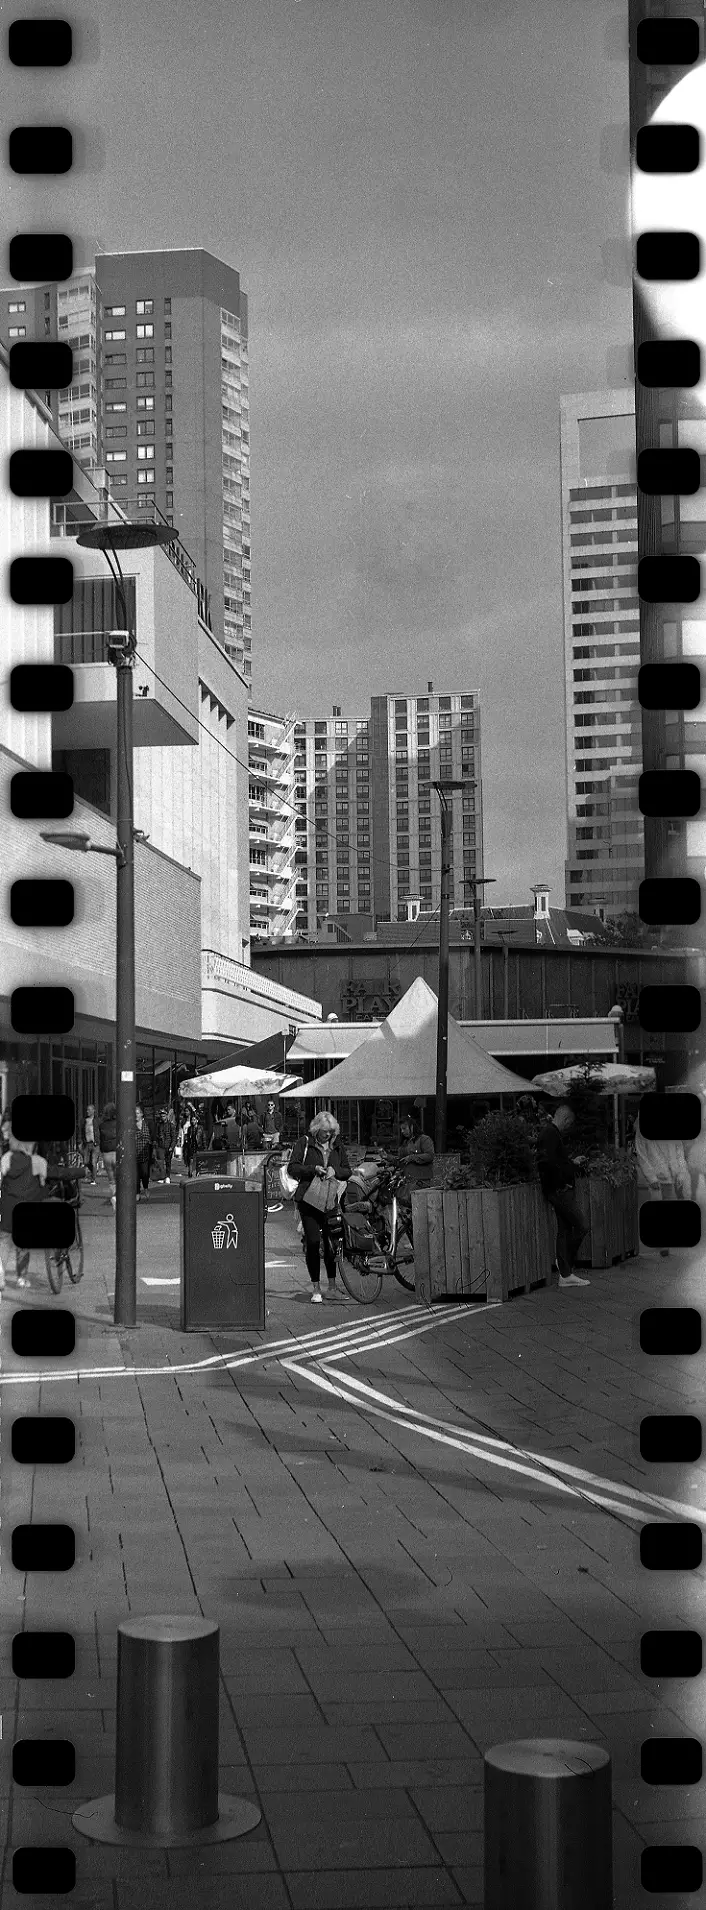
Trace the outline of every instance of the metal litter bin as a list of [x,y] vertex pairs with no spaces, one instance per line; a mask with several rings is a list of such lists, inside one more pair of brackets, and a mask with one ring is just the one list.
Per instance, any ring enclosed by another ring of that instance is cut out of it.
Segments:
[[239,1179],[214,1175],[180,1183],[181,1302],[180,1328],[191,1331],[265,1330],[265,1214],[262,1188],[250,1186]]

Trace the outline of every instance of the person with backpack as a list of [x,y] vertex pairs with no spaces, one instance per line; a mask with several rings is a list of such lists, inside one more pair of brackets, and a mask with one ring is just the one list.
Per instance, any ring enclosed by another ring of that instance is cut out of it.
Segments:
[[0,1292],[4,1290],[6,1273],[14,1266],[16,1285],[22,1289],[29,1284],[30,1250],[16,1247],[12,1238],[12,1221],[15,1208],[23,1202],[35,1202],[42,1198],[46,1183],[47,1171],[47,1159],[37,1151],[35,1142],[18,1141],[10,1129],[5,1136],[8,1144],[0,1159]]

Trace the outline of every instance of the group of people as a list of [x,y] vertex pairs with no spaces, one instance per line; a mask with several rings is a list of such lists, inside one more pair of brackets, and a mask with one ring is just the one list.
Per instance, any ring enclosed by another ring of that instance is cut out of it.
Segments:
[[[170,1184],[172,1163],[176,1141],[176,1122],[172,1107],[165,1105],[157,1111],[154,1123],[148,1120],[140,1106],[136,1108],[135,1133],[138,1182],[137,1200],[148,1195],[152,1169],[156,1167],[158,1181]],[[107,1102],[97,1120],[94,1105],[88,1105],[84,1122],[82,1154],[90,1185],[97,1185],[97,1163],[101,1160],[108,1180],[110,1205],[116,1206],[117,1115],[115,1102]]]
[[249,1152],[276,1145],[280,1138],[281,1122],[275,1101],[270,1099],[264,1117],[260,1117],[251,1101],[244,1103],[240,1111],[230,1102],[216,1112],[212,1124],[207,1124],[205,1114],[196,1106],[187,1105],[180,1134],[180,1140],[186,1173],[191,1178],[197,1153],[211,1151],[234,1156],[241,1151]]
[[12,1225],[14,1212],[19,1203],[36,1201],[46,1187],[48,1163],[44,1155],[39,1152],[34,1141],[22,1141],[13,1134],[9,1112],[5,1111],[0,1126],[0,1292],[4,1292],[7,1276],[14,1272],[16,1287],[23,1288],[27,1286],[30,1260],[29,1250],[16,1246],[12,1238]]

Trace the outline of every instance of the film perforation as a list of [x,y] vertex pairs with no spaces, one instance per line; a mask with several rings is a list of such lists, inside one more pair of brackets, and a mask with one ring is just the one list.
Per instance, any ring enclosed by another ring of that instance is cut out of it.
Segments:
[[27,125],[14,128],[8,139],[8,155],[10,170],[25,177],[41,175],[65,175],[71,170],[73,162],[73,137],[69,128],[63,126]]
[[50,16],[15,20],[9,27],[7,39],[9,59],[12,65],[29,68],[63,67],[71,62],[73,47],[73,38],[71,25],[67,20]]
[[76,1430],[72,1420],[64,1416],[47,1413],[41,1416],[27,1414],[12,1421],[11,1432],[11,1452],[13,1460],[19,1464],[36,1466],[41,1464],[58,1465],[70,1464],[74,1460],[76,1449]]
[[12,777],[10,792],[12,814],[21,819],[50,820],[64,820],[71,816],[74,806],[74,793],[73,780],[67,771],[19,771]]

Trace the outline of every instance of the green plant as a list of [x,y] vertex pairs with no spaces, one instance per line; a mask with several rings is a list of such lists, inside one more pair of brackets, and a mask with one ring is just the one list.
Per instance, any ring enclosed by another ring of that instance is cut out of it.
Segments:
[[534,1180],[536,1176],[536,1162],[531,1133],[526,1122],[517,1116],[498,1111],[489,1114],[473,1129],[469,1139],[469,1159],[459,1167],[449,1166],[442,1179],[446,1188],[503,1187]]

